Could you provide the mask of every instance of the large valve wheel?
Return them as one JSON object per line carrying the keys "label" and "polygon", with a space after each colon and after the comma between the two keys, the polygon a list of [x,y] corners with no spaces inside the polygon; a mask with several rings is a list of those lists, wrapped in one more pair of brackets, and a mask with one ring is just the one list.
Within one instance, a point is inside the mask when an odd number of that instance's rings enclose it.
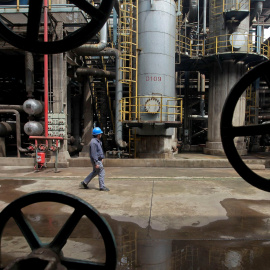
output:
{"label": "large valve wheel", "polygon": [[[72,195],[66,193],[55,191],[37,191],[23,196],[9,204],[0,214],[0,240],[1,240],[4,227],[10,218],[13,218],[27,241],[33,253],[35,251],[42,249],[53,251],[60,259],[61,264],[69,270],[88,269],[100,269],[109,270],[116,269],[117,256],[115,239],[111,230],[104,218],[102,218],[98,211],[86,202]],[[93,223],[99,231],[104,241],[106,256],[106,263],[99,263],[88,261],[66,258],[62,255],[61,251],[76,226],[83,216],[85,216],[93,222]],[[42,243],[32,227],[27,221],[21,209],[32,204],[41,202],[55,202],[65,204],[75,209],[74,211],[60,230],[51,242],[47,244]]]}
{"label": "large valve wheel", "polygon": [[235,146],[234,141],[234,137],[262,135],[270,134],[270,124],[266,124],[242,126],[233,126],[232,122],[233,118],[234,110],[240,97],[249,86],[258,79],[263,79],[266,83],[269,90],[270,88],[270,76],[269,72],[270,68],[270,60],[255,67],[245,74],[234,86],[228,96],[224,105],[221,117],[221,136],[224,149],[228,159],[234,168],[243,179],[255,187],[265,191],[270,191],[270,180],[260,176],[251,170],[243,161],[239,155]]}
{"label": "large valve wheel", "polygon": [[46,54],[51,54],[64,52],[75,48],[85,43],[100,30],[107,20],[113,7],[114,0],[103,0],[98,9],[92,5],[86,0],[70,0],[70,2],[74,4],[88,15],[91,17],[91,21],[84,26],[64,37],[63,39],[54,41],[46,42],[38,40],[39,29],[43,5],[43,0],[29,0],[29,7],[27,27],[27,31],[25,36],[18,35],[8,27],[0,19],[0,37],[15,47],[32,52]]}

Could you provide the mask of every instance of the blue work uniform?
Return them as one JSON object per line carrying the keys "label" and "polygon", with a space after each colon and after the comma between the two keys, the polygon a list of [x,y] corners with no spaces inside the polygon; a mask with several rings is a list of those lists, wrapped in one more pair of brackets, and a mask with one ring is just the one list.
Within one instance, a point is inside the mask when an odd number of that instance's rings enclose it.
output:
{"label": "blue work uniform", "polygon": [[[104,182],[105,175],[105,171],[103,165],[102,160],[105,158],[104,155],[102,147],[102,143],[99,139],[95,138],[92,138],[90,144],[89,149],[89,153],[92,165],[93,165],[93,171],[85,178],[83,182],[87,185],[97,174],[99,178],[99,188],[101,189],[105,187]],[[99,167],[98,169],[94,166],[99,165]]]}

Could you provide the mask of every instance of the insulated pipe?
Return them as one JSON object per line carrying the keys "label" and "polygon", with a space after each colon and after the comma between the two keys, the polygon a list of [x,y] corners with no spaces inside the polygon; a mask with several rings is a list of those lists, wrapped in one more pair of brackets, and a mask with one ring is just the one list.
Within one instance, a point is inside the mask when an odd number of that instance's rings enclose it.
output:
{"label": "insulated pipe", "polygon": [[[185,20],[185,36],[188,38],[191,32],[191,28],[189,25],[188,30],[186,24],[188,20],[188,24],[189,23],[192,23],[197,20],[195,19],[198,18],[198,23],[199,25],[199,20],[198,15],[199,11],[198,8],[199,8],[198,4],[198,0],[189,0],[189,11],[186,18],[187,20]],[[199,29],[198,30],[199,32]],[[199,33],[198,34],[199,36]]]}
{"label": "insulated pipe", "polygon": [[34,86],[34,61],[32,53],[28,52],[25,52],[25,80],[27,96],[29,98],[33,98]]}
{"label": "insulated pipe", "polygon": [[205,75],[203,74],[201,74],[201,89],[200,104],[200,113],[203,118],[205,115],[205,95],[204,97],[205,93]]}
{"label": "insulated pipe", "polygon": [[118,16],[119,16],[119,4],[118,0],[117,0],[115,1],[114,2],[114,8]]}
{"label": "insulated pipe", "polygon": [[206,25],[207,11],[207,0],[204,0],[203,13],[203,33],[205,37],[206,35]]}
{"label": "insulated pipe", "polygon": [[254,19],[255,17],[258,21],[258,19],[262,12],[263,8],[263,1],[256,1],[255,4],[254,8],[251,14],[250,15],[250,26],[251,26]]}
{"label": "insulated pipe", "polygon": [[77,75],[96,76],[111,78],[115,78],[116,75],[115,72],[112,72],[100,69],[95,68],[91,68],[81,67],[77,69],[76,72]]}
{"label": "insulated pipe", "polygon": [[122,83],[120,82],[122,75],[120,71],[121,68],[122,70],[122,62],[120,58],[120,54],[119,50],[112,48],[105,48],[104,50],[97,52],[93,52],[90,48],[89,52],[86,48],[78,50],[78,49],[73,50],[77,53],[77,54],[85,56],[92,56],[90,55],[97,56],[115,56],[116,60],[116,93],[115,91],[116,107],[115,128],[115,140],[118,146],[121,147],[126,147],[127,143],[123,140],[122,131],[123,129],[121,120],[120,109],[120,102],[122,98],[123,90]]}
{"label": "insulated pipe", "polygon": [[20,115],[18,111],[17,110],[7,109],[0,109],[0,114],[3,113],[14,113],[16,117],[16,133],[17,149],[17,156],[20,157],[20,152],[28,152],[28,150],[21,147],[21,130]]}
{"label": "insulated pipe", "polygon": [[90,52],[97,52],[102,50],[105,49],[105,48],[107,44],[107,23],[105,23],[100,32],[100,40],[98,44],[85,44],[79,47],[74,50],[77,54],[82,55],[89,55]]}
{"label": "insulated pipe", "polygon": [[190,0],[189,3],[189,10],[187,20],[188,18],[189,23],[191,23],[195,21],[195,19],[199,16],[197,15],[198,13],[198,0]]}
{"label": "insulated pipe", "polygon": [[178,16],[182,15],[181,10],[181,0],[178,0],[178,5],[177,16]]}

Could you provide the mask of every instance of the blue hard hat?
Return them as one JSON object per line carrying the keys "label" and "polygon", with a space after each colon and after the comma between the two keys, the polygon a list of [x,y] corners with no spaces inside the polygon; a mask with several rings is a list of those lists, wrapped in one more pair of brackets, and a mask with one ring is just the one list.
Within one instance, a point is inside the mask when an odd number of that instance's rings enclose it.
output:
{"label": "blue hard hat", "polygon": [[92,135],[98,135],[103,133],[101,129],[99,127],[95,127],[92,132]]}

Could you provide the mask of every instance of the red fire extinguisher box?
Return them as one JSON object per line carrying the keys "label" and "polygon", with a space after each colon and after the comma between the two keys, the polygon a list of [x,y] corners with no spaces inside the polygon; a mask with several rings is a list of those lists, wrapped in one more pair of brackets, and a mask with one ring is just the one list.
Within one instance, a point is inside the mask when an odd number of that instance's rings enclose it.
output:
{"label": "red fire extinguisher box", "polygon": [[45,163],[45,153],[43,152],[38,152],[37,155],[37,161],[39,165],[44,165]]}

